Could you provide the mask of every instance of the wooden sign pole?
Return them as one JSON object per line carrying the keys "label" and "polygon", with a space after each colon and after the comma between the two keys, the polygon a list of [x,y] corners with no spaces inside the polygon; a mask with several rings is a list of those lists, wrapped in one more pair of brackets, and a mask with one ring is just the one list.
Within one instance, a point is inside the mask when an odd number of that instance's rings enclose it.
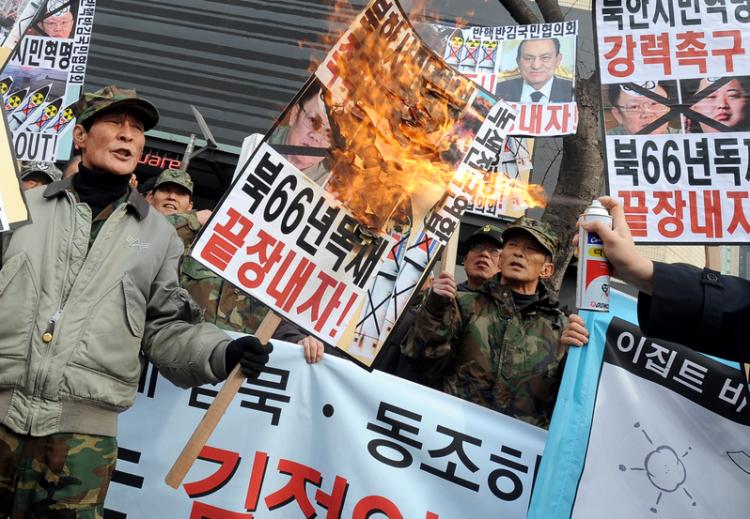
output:
{"label": "wooden sign pole", "polygon": [[[213,401],[206,413],[165,478],[165,482],[172,488],[178,489],[195,461],[245,380],[238,364],[226,379],[223,386]],[[266,315],[256,332],[255,336],[264,344],[269,341],[281,322],[281,316],[270,310]]]}
{"label": "wooden sign pole", "polygon": [[442,251],[441,260],[441,265],[440,270],[448,272],[455,276],[456,263],[459,240],[459,228],[457,228]]}

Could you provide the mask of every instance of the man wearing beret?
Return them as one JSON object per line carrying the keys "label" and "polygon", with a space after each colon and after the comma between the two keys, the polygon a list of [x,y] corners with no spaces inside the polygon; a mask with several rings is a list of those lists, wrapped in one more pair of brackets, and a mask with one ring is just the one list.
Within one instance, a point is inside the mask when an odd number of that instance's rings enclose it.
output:
{"label": "man wearing beret", "polygon": [[553,259],[558,247],[558,239],[547,223],[522,216],[502,232],[503,247],[500,263],[501,274],[500,283],[485,282],[477,292],[459,292],[451,274],[443,271],[433,283],[431,291],[418,313],[413,331],[403,349],[403,353],[418,362],[424,375],[435,381],[448,393],[543,428],[548,427],[555,401],[562,371],[561,362],[567,350],[562,335],[568,320],[545,290],[542,282],[554,273]]}
{"label": "man wearing beret", "polygon": [[494,225],[488,224],[478,229],[469,236],[466,243],[467,251],[463,259],[463,266],[468,279],[457,286],[457,290],[461,292],[474,292],[479,291],[485,282],[493,279],[499,272],[499,265],[502,247],[502,230]]}
{"label": "man wearing beret", "polygon": [[151,360],[168,379],[182,388],[221,381],[239,363],[245,376],[256,377],[269,358],[270,349],[251,336],[233,341],[214,325],[199,322],[199,310],[178,283],[177,264],[184,249],[173,227],[128,184],[145,144],[144,133],[158,123],[158,110],[131,90],[110,86],[80,98],[73,135],[74,143],[83,154],[78,174],[26,193],[33,223],[2,236],[2,268],[0,272],[0,517],[101,517],[105,497],[116,459],[117,415],[132,405],[137,388],[143,358]]}

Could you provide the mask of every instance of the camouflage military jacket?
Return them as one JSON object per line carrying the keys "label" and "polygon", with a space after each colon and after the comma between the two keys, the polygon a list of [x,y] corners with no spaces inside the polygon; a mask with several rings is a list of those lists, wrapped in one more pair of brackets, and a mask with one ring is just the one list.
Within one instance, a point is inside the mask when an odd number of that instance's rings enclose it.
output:
{"label": "camouflage military jacket", "polygon": [[559,342],[567,319],[541,288],[540,299],[519,310],[515,305],[509,287],[486,282],[479,293],[459,292],[454,302],[431,292],[418,313],[412,333],[402,349],[404,354],[415,359],[424,375],[442,388],[445,392],[544,428],[548,427],[555,401],[562,371],[561,362],[567,350]]}
{"label": "camouflage military jacket", "polygon": [[220,328],[244,333],[253,334],[267,313],[268,308],[221,278],[189,256],[189,249],[201,226],[194,212],[166,216],[168,220],[174,225],[180,238],[185,246],[185,252],[180,263],[180,284],[204,311],[204,321],[213,323]]}

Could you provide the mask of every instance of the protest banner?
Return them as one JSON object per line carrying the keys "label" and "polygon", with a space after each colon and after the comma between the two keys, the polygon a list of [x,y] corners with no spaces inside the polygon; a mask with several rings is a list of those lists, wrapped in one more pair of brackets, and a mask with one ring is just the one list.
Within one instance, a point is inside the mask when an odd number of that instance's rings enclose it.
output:
{"label": "protest banner", "polygon": [[80,96],[83,85],[95,11],[96,0],[50,0],[44,3],[46,10],[26,29],[26,34],[15,48],[10,60],[3,69],[0,82],[9,85],[4,97],[7,121],[13,133],[13,149],[18,160],[55,161],[69,158],[72,144],[73,108]]}
{"label": "protest banner", "polygon": [[105,505],[111,517],[130,517],[142,519],[183,518],[319,517],[461,519],[468,517],[524,518],[546,434],[543,430],[442,393],[377,371],[368,373],[350,362],[330,356],[314,366],[305,362],[299,345],[275,342],[270,361],[258,380],[246,382],[178,493],[160,480],[195,422],[217,392],[212,385],[186,391],[178,389],[158,375],[151,364],[143,373],[135,405],[120,417],[118,436],[118,462]]}
{"label": "protest banner", "polygon": [[406,304],[454,230],[471,197],[481,189],[482,176],[503,147],[507,129],[515,117],[512,109],[449,67],[422,42],[396,1],[372,0],[336,44],[261,143],[244,146],[234,184],[197,240],[191,255],[201,263],[321,340],[344,350],[366,366],[372,363]]}
{"label": "protest banner", "polygon": [[748,189],[750,160],[750,105],[748,101],[750,82],[745,74],[750,64],[748,18],[750,11],[745,4],[718,2],[624,2],[596,1],[595,6],[598,50],[609,187],[610,193],[622,200],[633,236],[639,243],[736,243],[748,241],[750,233]]}
{"label": "protest banner", "polygon": [[750,496],[747,492],[750,427],[747,386],[738,365],[723,363],[674,343],[644,337],[636,325],[635,301],[622,305],[623,295],[615,292],[613,298],[614,314],[585,312],[586,325],[590,332],[588,346],[570,350],[529,514],[529,519],[606,517],[616,519],[639,517],[680,518],[730,517],[750,508]]}
{"label": "protest banner", "polygon": [[575,102],[575,79],[576,45],[578,26],[577,21],[528,25],[473,27],[460,28],[437,25],[437,29],[446,42],[444,60],[459,71],[514,107],[517,112],[516,124],[509,130],[509,135],[548,136],[572,134],[576,132],[578,117],[577,106]]}

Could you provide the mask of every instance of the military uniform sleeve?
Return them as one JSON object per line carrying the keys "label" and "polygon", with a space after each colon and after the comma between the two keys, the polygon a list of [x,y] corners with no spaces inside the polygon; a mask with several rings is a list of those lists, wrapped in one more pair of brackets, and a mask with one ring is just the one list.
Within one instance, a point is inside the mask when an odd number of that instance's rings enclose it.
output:
{"label": "military uniform sleeve", "polygon": [[207,383],[217,383],[224,373],[217,373],[211,366],[211,357],[214,350],[223,351],[231,340],[225,333],[212,324],[200,322],[201,312],[185,290],[178,286],[177,265],[184,248],[181,242],[175,234],[171,232],[166,255],[151,286],[150,297],[147,303],[146,325],[142,345],[143,351],[157,366],[162,374],[179,387],[190,387]]}
{"label": "military uniform sleeve", "polygon": [[413,327],[401,349],[403,355],[412,359],[414,367],[422,374],[426,383],[432,385],[438,382],[447,366],[452,363],[456,356],[456,338],[461,336],[463,326],[457,301],[430,292],[416,314]]}

